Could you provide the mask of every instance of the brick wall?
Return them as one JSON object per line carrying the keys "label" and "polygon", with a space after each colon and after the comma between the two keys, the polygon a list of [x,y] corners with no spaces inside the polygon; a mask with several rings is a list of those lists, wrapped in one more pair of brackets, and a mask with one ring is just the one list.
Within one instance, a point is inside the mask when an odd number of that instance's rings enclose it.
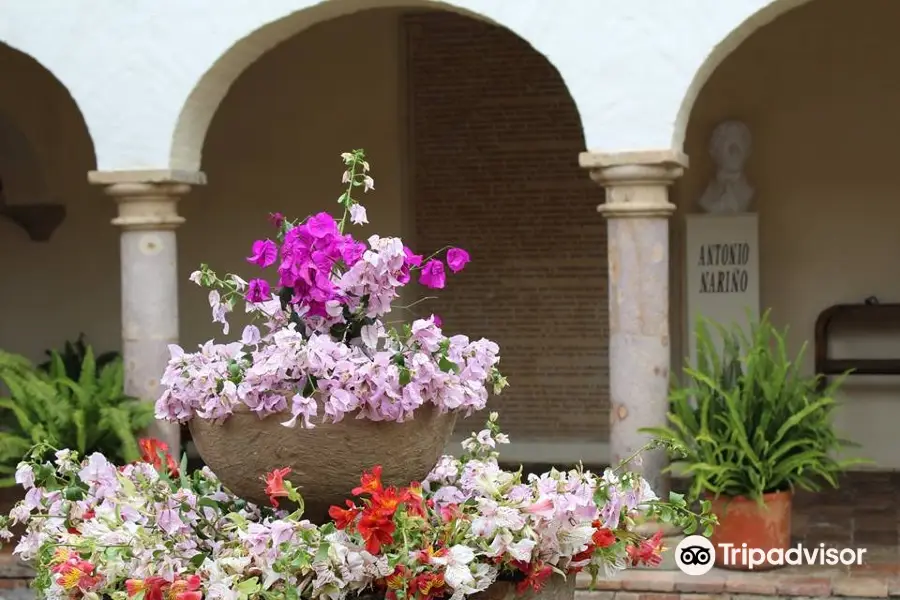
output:
{"label": "brick wall", "polygon": [[578,112],[555,68],[525,42],[507,30],[451,13],[430,12],[404,15],[402,28],[406,46],[411,162],[410,201],[415,205],[415,242],[419,251],[429,251],[453,242],[470,251],[473,261],[428,307],[441,316],[448,331],[490,337],[502,347],[502,367],[511,384],[494,408],[502,408],[501,425],[515,440],[608,440],[608,333],[605,223],[594,209],[602,200],[601,191],[577,165],[577,154],[585,148]]}

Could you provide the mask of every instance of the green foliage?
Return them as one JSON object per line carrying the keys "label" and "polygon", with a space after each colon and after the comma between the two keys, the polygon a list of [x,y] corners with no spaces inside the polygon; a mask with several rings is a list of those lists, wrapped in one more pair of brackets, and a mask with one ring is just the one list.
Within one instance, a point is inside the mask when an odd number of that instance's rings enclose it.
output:
{"label": "green foliage", "polygon": [[[82,332],[75,342],[70,341],[66,341],[63,350],[59,354],[65,367],[65,372],[70,379],[77,380],[80,378],[82,367],[88,352],[89,348],[85,341],[85,336]],[[120,358],[120,353],[113,351],[99,355],[95,359],[96,370],[101,371],[109,364]],[[53,360],[54,350],[46,350],[45,353],[50,359],[38,366],[43,370],[49,373]]]}
{"label": "green foliage", "polygon": [[841,450],[856,445],[837,437],[833,425],[833,416],[836,405],[835,394],[845,377],[840,377],[819,391],[820,377],[800,374],[804,346],[793,360],[787,355],[785,337],[770,324],[767,313],[756,323],[750,323],[749,336],[739,325],[728,329],[715,324],[721,345],[715,344],[707,322],[701,320],[697,327],[697,364],[685,369],[686,385],[673,387],[670,398],[669,426],[645,431],[680,448],[685,474],[693,478],[690,494],[694,499],[704,492],[716,495],[749,497],[761,501],[763,494],[797,487],[816,491],[825,482],[837,488],[837,475],[849,466],[866,462],[861,460],[839,460],[836,456]]}
{"label": "green foliage", "polygon": [[149,425],[154,417],[152,404],[126,395],[123,391],[124,371],[122,359],[114,358],[99,369],[91,348],[87,346],[78,369],[79,378],[71,378],[64,356],[51,351],[51,359],[46,368],[38,367],[22,356],[0,351],[0,380],[9,391],[9,396],[0,397],[0,487],[13,486],[15,467],[33,444],[44,444],[77,450],[82,455],[98,452],[121,463],[139,460],[140,454],[135,434]]}

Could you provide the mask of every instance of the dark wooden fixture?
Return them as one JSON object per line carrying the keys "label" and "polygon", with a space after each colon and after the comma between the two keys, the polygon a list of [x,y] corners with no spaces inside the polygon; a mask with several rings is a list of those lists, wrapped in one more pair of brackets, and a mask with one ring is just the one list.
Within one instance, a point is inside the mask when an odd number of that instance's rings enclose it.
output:
{"label": "dark wooden fixture", "polygon": [[884,358],[869,358],[862,356],[855,358],[830,358],[829,353],[829,342],[834,336],[836,330],[878,333],[900,328],[900,304],[881,304],[873,297],[860,304],[842,304],[831,306],[820,313],[815,325],[815,372],[823,376],[819,385],[821,390],[827,386],[827,378],[849,372],[853,375],[900,375],[900,359]]}

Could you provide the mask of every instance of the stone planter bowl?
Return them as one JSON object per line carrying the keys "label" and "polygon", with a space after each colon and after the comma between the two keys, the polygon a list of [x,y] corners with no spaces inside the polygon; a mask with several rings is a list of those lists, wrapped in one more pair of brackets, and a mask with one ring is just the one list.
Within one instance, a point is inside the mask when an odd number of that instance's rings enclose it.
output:
{"label": "stone planter bowl", "polygon": [[348,416],[338,423],[318,423],[313,429],[287,428],[280,424],[291,418],[287,412],[261,419],[243,406],[221,425],[201,419],[191,419],[190,428],[193,441],[205,464],[213,470],[227,488],[236,495],[261,506],[269,506],[270,502],[264,491],[263,475],[278,468],[291,467],[292,473],[286,478],[297,486],[305,502],[304,517],[317,524],[329,520],[327,513],[331,505],[345,506],[345,500],[351,498],[351,490],[358,485],[362,473],[379,464],[383,467],[384,485],[404,486],[425,478],[442,455],[452,433],[456,418],[455,413],[439,414],[437,408],[429,404],[416,409],[414,419],[403,423],[371,421]]}
{"label": "stone planter bowl", "polygon": [[[517,593],[515,583],[508,581],[496,581],[485,590],[469,596],[467,600],[574,600],[576,589],[576,574],[571,574],[564,578],[555,573],[544,585],[540,591],[536,592],[530,589],[521,594]],[[348,595],[348,600],[384,600],[385,594],[381,592],[368,591],[356,596]]]}
{"label": "stone planter bowl", "polygon": [[576,574],[570,574],[565,578],[555,573],[551,578],[547,580],[539,592],[528,590],[522,594],[516,593],[516,584],[508,581],[496,581],[484,591],[470,596],[471,600],[574,600],[576,588]]}

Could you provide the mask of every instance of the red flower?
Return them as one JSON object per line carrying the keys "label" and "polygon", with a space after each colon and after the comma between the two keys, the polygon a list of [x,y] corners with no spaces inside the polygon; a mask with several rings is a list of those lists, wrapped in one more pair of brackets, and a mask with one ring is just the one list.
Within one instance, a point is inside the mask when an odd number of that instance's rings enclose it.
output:
{"label": "red flower", "polygon": [[422,573],[414,578],[409,586],[413,596],[420,600],[433,600],[445,596],[447,591],[443,573]]}
{"label": "red flower", "polygon": [[599,528],[594,533],[592,537],[592,542],[596,547],[603,548],[613,545],[617,540],[615,535],[609,528]]}
{"label": "red flower", "polygon": [[405,500],[405,495],[401,494],[395,487],[390,487],[377,492],[373,492],[371,510],[374,511],[387,518],[393,517],[396,511]]}
{"label": "red flower", "polygon": [[361,477],[360,481],[361,485],[352,490],[352,494],[358,496],[365,494],[372,494],[381,492],[383,488],[381,480],[382,474],[382,465],[376,465],[371,472],[365,472]]}
{"label": "red flower", "polygon": [[364,539],[366,550],[372,554],[378,554],[383,545],[392,544],[394,540],[392,536],[396,528],[393,521],[380,515],[365,511],[357,525],[357,529]]}
{"label": "red flower", "polygon": [[644,565],[651,566],[657,566],[662,562],[661,554],[663,550],[662,541],[662,532],[658,531],[653,537],[644,540],[637,546],[629,546],[627,549],[628,556],[631,561],[632,566]]}
{"label": "red flower", "polygon": [[[553,571],[551,566],[539,563],[535,563],[526,572],[526,577],[515,586],[518,594],[524,594],[529,588],[539,593],[547,579],[551,576]],[[517,566],[521,569],[521,565]]]}
{"label": "red flower", "polygon": [[426,511],[426,504],[424,498],[422,487],[419,483],[414,482],[407,488],[401,491],[401,493],[409,515],[425,518],[427,514]]}
{"label": "red flower", "polygon": [[163,468],[163,460],[165,460],[166,468],[171,477],[177,477],[179,469],[175,460],[169,452],[169,448],[167,444],[155,438],[143,438],[138,441],[142,461],[150,464],[159,471]]}
{"label": "red flower", "polygon": [[292,472],[291,467],[287,467],[280,469],[276,469],[266,475],[264,479],[266,485],[265,492],[269,497],[270,501],[275,508],[280,507],[277,498],[282,497],[288,497],[289,493],[285,486],[284,478]]}
{"label": "red flower", "polygon": [[352,531],[353,523],[362,510],[354,505],[353,501],[346,500],[347,509],[334,505],[329,508],[329,515],[336,525],[337,529]]}
{"label": "red flower", "polygon": [[410,585],[410,571],[404,564],[398,564],[394,569],[394,571],[384,579],[384,584],[387,588],[385,596],[385,600],[397,600],[398,596],[397,592],[402,590],[404,597],[408,596],[407,592]]}

